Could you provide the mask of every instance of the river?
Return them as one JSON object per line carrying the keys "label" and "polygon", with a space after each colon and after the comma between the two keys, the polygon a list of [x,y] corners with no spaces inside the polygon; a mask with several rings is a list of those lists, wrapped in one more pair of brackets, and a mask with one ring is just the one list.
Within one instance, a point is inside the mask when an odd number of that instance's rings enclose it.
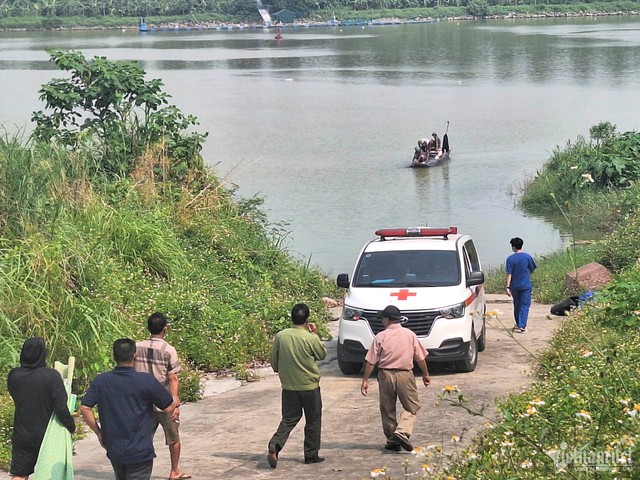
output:
{"label": "river", "polygon": [[[203,152],[207,162],[240,196],[262,196],[268,218],[288,233],[287,244],[294,255],[332,274],[351,270],[360,248],[381,227],[454,225],[474,236],[485,267],[498,267],[510,252],[509,238],[520,235],[525,241],[525,250],[538,256],[552,252],[565,245],[567,226],[525,215],[514,205],[525,181],[536,173],[556,147],[587,133],[592,125],[607,120],[623,131],[637,129],[640,100],[640,20],[636,17],[450,22],[389,26],[284,29],[284,39],[277,42],[267,30],[164,32],[101,31],[0,33],[0,123],[8,130],[30,130],[30,112],[41,109],[37,92],[41,84],[59,74],[49,61],[46,48],[80,49],[87,55],[140,61],[151,78],[161,78],[175,105],[199,118],[201,130],[210,132]],[[436,131],[442,138],[448,121],[452,156],[444,165],[425,169],[408,168],[417,140]]]}

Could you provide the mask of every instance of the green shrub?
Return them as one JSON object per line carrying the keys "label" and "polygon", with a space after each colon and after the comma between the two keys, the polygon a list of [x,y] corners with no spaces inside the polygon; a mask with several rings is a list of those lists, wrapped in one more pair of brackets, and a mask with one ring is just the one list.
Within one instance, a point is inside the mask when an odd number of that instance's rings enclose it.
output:
{"label": "green shrub", "polygon": [[190,366],[187,362],[182,362],[182,368],[179,374],[179,394],[181,402],[193,402],[202,398],[202,389],[201,380],[202,374],[198,371]]}
{"label": "green shrub", "polygon": [[605,236],[600,245],[599,251],[600,255],[600,262],[607,267],[615,271],[620,271],[630,265],[634,265],[637,261],[640,255],[640,210],[634,214],[626,216],[626,221],[620,223],[617,229]]}
{"label": "green shrub", "polygon": [[627,329],[636,329],[640,324],[640,264],[636,263],[623,273],[615,277],[612,282],[601,291],[597,292],[597,303],[606,307],[595,311],[595,318],[603,325],[609,327],[614,327],[622,330]]}
{"label": "green shrub", "polygon": [[484,288],[486,293],[495,294],[505,294],[506,276],[504,265],[499,266],[501,267],[494,268],[485,272],[485,279]]}
{"label": "green shrub", "polygon": [[[640,346],[640,333],[634,329],[603,329],[586,310],[564,322],[554,335],[549,350],[540,358],[539,381],[525,392],[512,395],[499,404],[500,421],[490,418],[490,426],[466,452],[460,452],[453,456],[454,463],[436,478],[464,478],[502,480],[507,478],[530,479],[590,479],[639,478],[640,466],[634,459],[640,455],[640,384],[637,380],[637,351]],[[465,397],[462,390],[456,397],[440,396],[455,404],[478,411]],[[601,459],[596,471],[593,458]]]}

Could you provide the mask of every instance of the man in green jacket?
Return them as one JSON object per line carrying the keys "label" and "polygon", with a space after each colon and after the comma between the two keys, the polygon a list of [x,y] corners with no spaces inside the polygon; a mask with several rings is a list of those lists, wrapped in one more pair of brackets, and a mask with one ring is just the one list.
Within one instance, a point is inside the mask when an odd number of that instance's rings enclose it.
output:
{"label": "man in green jacket", "polygon": [[304,303],[294,305],[291,313],[292,327],[283,330],[276,335],[271,355],[271,364],[274,371],[279,373],[282,389],[282,419],[277,430],[269,441],[267,459],[270,466],[276,468],[279,454],[293,429],[299,422],[304,411],[305,419],[304,455],[306,464],[323,462],[325,458],[318,455],[321,442],[321,425],[322,403],[319,384],[320,376],[317,361],[326,358],[326,349],[319,337],[316,325],[309,321],[309,307]]}

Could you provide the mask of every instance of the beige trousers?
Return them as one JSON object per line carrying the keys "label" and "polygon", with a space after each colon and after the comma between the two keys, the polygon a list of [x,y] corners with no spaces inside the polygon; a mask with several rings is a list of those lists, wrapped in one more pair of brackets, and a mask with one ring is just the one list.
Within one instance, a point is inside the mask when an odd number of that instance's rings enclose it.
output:
{"label": "beige trousers", "polygon": [[[417,413],[421,407],[415,377],[412,371],[378,369],[379,398],[381,417],[382,421],[383,431],[388,440],[391,438],[395,432],[403,433],[409,438],[412,433]],[[401,415],[399,421],[397,420],[396,409],[397,400],[399,400],[404,410]]]}

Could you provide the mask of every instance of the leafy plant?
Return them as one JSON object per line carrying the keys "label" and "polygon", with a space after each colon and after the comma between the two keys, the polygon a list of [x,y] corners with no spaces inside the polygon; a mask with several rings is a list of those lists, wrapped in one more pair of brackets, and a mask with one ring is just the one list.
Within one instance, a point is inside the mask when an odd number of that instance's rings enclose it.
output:
{"label": "leafy plant", "polygon": [[203,170],[203,163],[200,156],[201,144],[206,135],[186,131],[191,126],[198,124],[194,116],[182,114],[176,106],[168,104],[169,95],[162,91],[162,82],[158,79],[148,81],[144,79],[145,72],[136,62],[126,61],[114,62],[100,56],[88,61],[81,52],[54,50],[49,52],[51,59],[60,70],[70,73],[70,78],[54,79],[43,85],[40,91],[40,98],[51,112],[38,111],[33,113],[32,120],[37,124],[32,136],[39,142],[55,141],[66,147],[82,147],[94,152],[100,160],[97,173],[112,179],[125,176],[131,172],[136,159],[151,147],[161,143],[166,149],[167,157],[171,159],[168,179],[180,182],[185,181],[188,172],[194,169]]}
{"label": "leafy plant", "polygon": [[481,18],[485,18],[489,15],[490,9],[489,3],[485,0],[469,0],[467,7],[467,14],[471,16]]}

